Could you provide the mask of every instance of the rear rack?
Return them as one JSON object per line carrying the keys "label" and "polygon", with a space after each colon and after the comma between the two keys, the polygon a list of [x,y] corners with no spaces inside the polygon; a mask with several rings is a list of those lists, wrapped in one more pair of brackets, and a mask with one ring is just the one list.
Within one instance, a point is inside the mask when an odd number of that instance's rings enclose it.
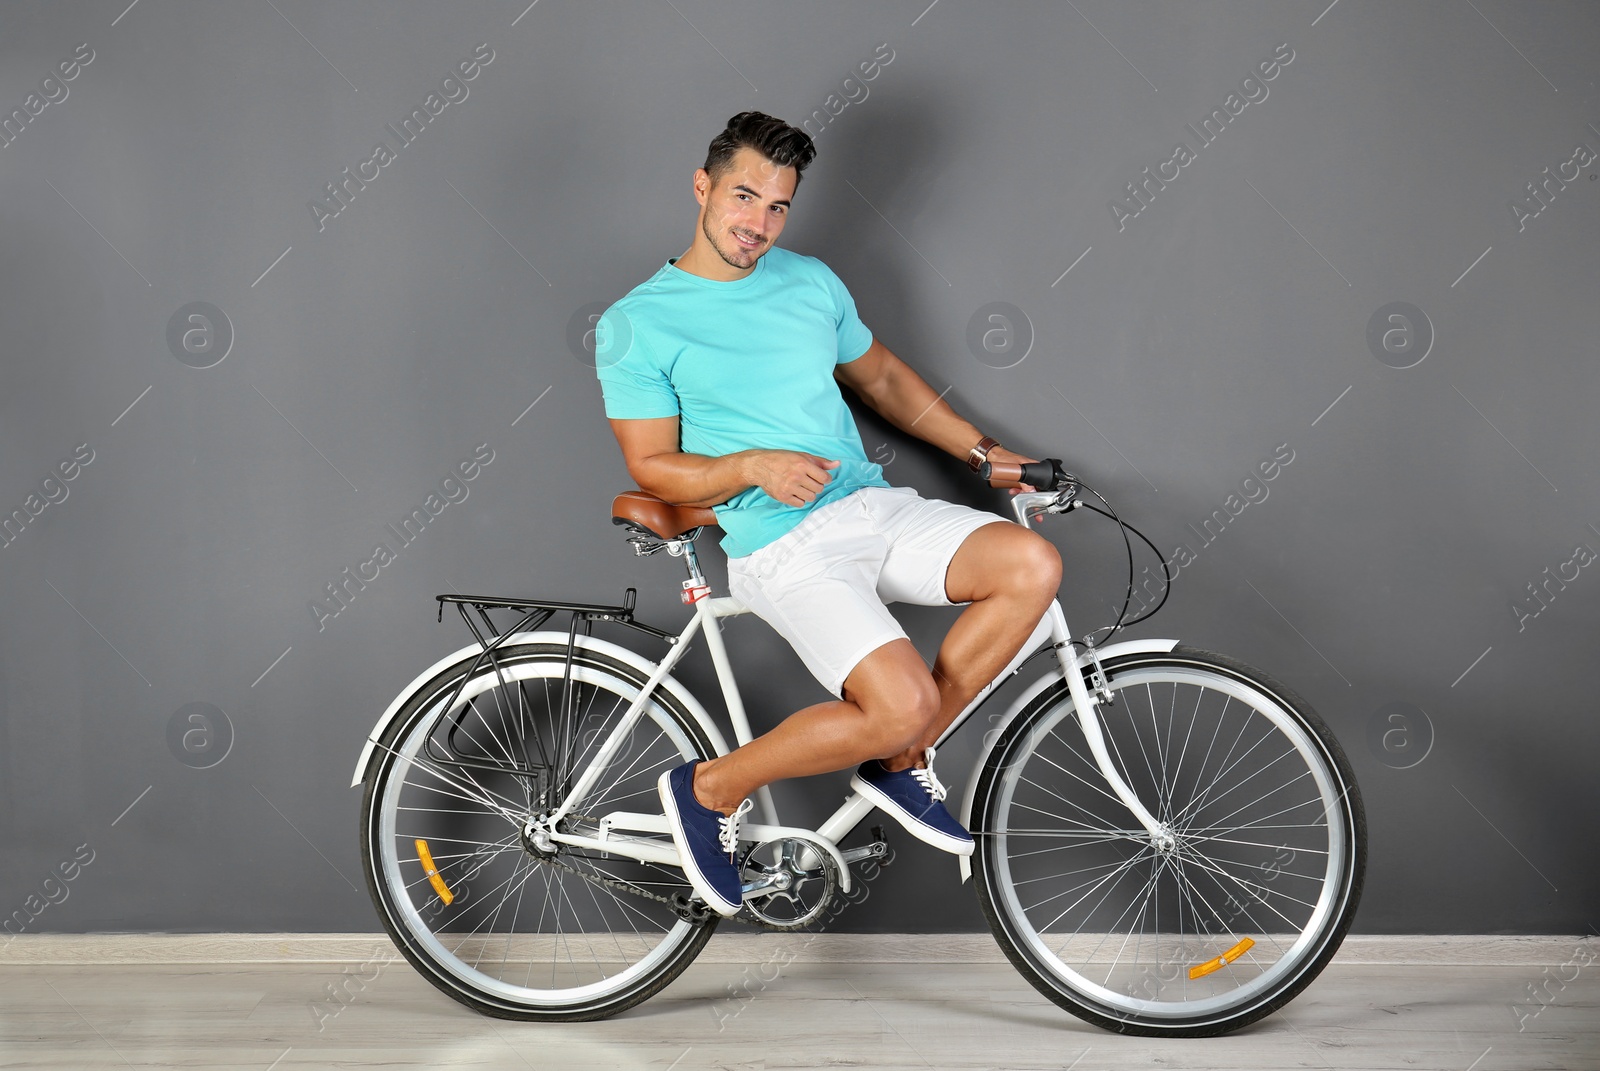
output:
{"label": "rear rack", "polygon": [[[464,621],[482,647],[498,646],[506,636],[531,628],[536,629],[557,612],[573,613],[571,633],[575,631],[578,620],[584,620],[584,634],[589,636],[593,620],[615,621],[669,642],[676,640],[676,635],[636,621],[633,617],[637,593],[636,588],[628,587],[622,606],[533,599],[514,599],[452,594],[435,596],[439,604],[437,620],[441,621],[444,604],[455,604]],[[526,613],[523,619],[507,631],[501,632],[486,612],[491,609],[511,609]],[[493,643],[486,640],[467,612],[469,607],[476,611],[486,630],[494,639]]]}
{"label": "rear rack", "polygon": [[[679,637],[633,619],[637,590],[629,586],[622,605],[591,604],[551,600],[502,598],[454,594],[438,595],[438,621],[442,621],[443,608],[447,603],[455,605],[481,649],[443,709],[452,710],[466,685],[487,661],[505,684],[505,672],[495,653],[510,637],[541,626],[557,612],[570,613],[562,681],[561,712],[557,726],[556,755],[567,755],[573,743],[571,737],[573,708],[572,669],[580,620],[587,638],[596,620],[614,621],[675,644]],[[462,708],[448,734],[447,745],[455,755],[439,753],[435,741],[428,741],[429,758],[442,765],[474,767],[537,777],[540,766],[525,755],[522,763],[474,760],[462,754],[455,739],[468,709]],[[524,615],[513,627],[502,631],[491,618],[488,611],[499,609],[514,610]],[[469,608],[476,613],[482,628],[469,615]]]}

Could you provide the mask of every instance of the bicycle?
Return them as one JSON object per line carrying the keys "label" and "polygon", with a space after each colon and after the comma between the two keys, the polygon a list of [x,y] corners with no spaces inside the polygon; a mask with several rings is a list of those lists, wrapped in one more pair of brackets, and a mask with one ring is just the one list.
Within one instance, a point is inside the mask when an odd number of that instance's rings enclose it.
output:
{"label": "bicycle", "polygon": [[[968,723],[995,691],[1037,657],[1047,666],[985,734],[957,816],[979,842],[973,859],[960,859],[998,944],[1023,976],[1047,998],[1086,1021],[1117,1032],[1174,1037],[1219,1035],[1271,1014],[1307,986],[1333,956],[1348,929],[1364,882],[1365,818],[1344,751],[1312,708],[1285,686],[1236,660],[1160,638],[1101,645],[1073,638],[1055,600],[1022,650],[942,734],[937,747]],[[635,588],[617,605],[444,594],[435,599],[458,610],[476,642],[434,663],[391,703],[364,744],[351,787],[364,785],[361,848],[368,889],[394,943],[424,977],[455,1000],[493,1017],[555,1021],[596,1020],[635,1006],[671,983],[705,946],[720,920],[688,887],[655,787],[661,770],[729,751],[727,739],[698,699],[670,674],[697,634],[704,635],[737,743],[753,737],[721,633],[720,619],[750,612],[733,598],[711,596],[693,542],[716,518],[711,508],[673,506],[637,490],[616,497],[612,512],[639,556],[664,550],[687,565],[681,596],[694,613],[677,635],[634,620]],[[888,854],[881,827],[862,846],[841,847],[873,807],[854,793],[816,830],[783,825],[766,787],[741,829],[744,922],[775,930],[804,929],[853,886],[852,866]],[[1010,500],[1017,524],[1087,505],[1080,488],[1106,500],[1051,459],[1030,465],[985,465],[990,486],[1033,486]],[[611,622],[669,643],[659,662],[591,634],[595,621]],[[490,611],[522,614],[510,629],[497,628]],[[560,612],[572,615],[565,631],[539,629]]]}

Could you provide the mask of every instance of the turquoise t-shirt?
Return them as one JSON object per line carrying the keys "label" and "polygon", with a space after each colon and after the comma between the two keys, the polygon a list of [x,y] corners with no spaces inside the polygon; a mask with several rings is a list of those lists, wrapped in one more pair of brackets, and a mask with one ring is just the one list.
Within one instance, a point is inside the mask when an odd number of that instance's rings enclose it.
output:
{"label": "turquoise t-shirt", "polygon": [[596,327],[596,364],[608,419],[680,418],[680,449],[685,453],[718,457],[748,449],[791,449],[841,461],[816,499],[804,506],[784,505],[754,485],[713,508],[725,535],[720,544],[729,557],[744,557],[788,532],[813,508],[865,486],[890,487],[878,465],[867,460],[858,429],[833,376],[835,366],[862,357],[873,341],[843,283],[820,260],[773,246],[745,279],[715,282],[667,264],[605,312]]}

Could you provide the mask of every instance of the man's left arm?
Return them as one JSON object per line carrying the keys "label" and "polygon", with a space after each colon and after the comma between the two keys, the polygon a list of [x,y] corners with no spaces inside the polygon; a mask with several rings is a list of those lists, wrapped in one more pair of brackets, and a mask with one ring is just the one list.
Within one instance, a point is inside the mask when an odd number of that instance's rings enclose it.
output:
{"label": "man's left arm", "polygon": [[[874,337],[868,350],[859,358],[835,367],[835,378],[848,386],[871,408],[900,430],[929,442],[966,463],[970,453],[985,436],[984,432],[957,414],[949,404],[909,366]],[[988,454],[989,460],[1025,463],[1039,460],[996,445]],[[1015,491],[1030,491],[1035,489],[1025,485]]]}

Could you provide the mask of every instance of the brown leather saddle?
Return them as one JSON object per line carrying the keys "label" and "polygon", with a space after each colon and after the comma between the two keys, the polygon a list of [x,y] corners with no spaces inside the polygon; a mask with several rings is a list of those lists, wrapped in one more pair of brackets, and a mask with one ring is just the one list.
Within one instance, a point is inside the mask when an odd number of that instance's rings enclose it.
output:
{"label": "brown leather saddle", "polygon": [[613,502],[613,524],[636,527],[651,535],[661,539],[674,539],[694,528],[717,525],[715,513],[710,507],[674,505],[641,490],[630,490],[616,496]]}

